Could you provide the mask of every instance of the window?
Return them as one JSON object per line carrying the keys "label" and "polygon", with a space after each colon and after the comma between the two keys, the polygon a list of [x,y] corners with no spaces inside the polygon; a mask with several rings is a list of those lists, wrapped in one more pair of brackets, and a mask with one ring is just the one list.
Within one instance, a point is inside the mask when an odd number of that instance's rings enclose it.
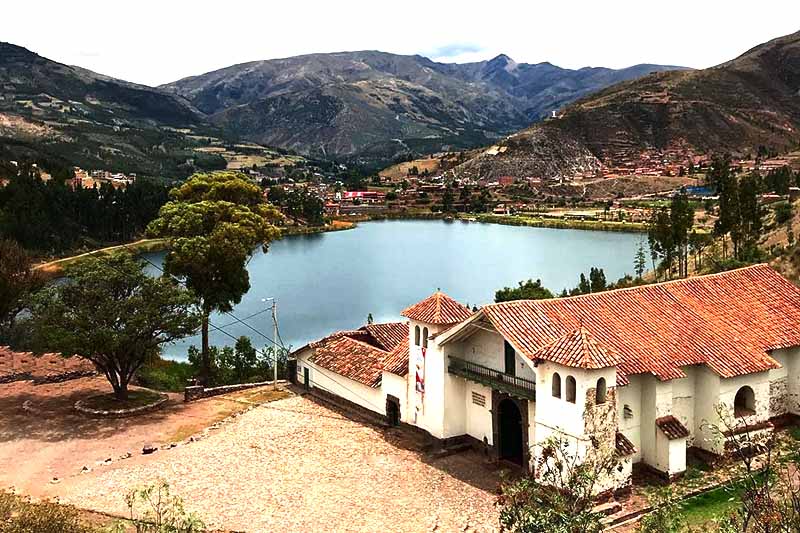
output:
{"label": "window", "polygon": [[734,416],[739,417],[743,417],[753,415],[755,414],[755,401],[754,392],[752,388],[748,386],[744,386],[737,391],[734,402]]}
{"label": "window", "polygon": [[515,351],[512,345],[506,341],[504,342],[505,354],[505,373],[511,376],[515,376]]}
{"label": "window", "polygon": [[566,379],[566,401],[572,403],[576,403],[576,379],[572,376],[568,376]]}
{"label": "window", "polygon": [[552,379],[552,396],[556,398],[561,398],[561,378],[558,373],[554,373]]}
{"label": "window", "polygon": [[427,348],[428,344],[428,342],[429,332],[427,327],[424,327],[422,331],[422,346],[426,348]]}
{"label": "window", "polygon": [[420,344],[420,328],[419,326],[415,326],[414,333],[414,344],[417,346],[421,345]]}
{"label": "window", "polygon": [[607,392],[606,380],[603,377],[597,380],[595,404],[602,404],[606,402]]}
{"label": "window", "polygon": [[623,410],[623,415],[625,419],[629,419],[633,418],[634,415],[631,407],[627,404],[625,404]]}

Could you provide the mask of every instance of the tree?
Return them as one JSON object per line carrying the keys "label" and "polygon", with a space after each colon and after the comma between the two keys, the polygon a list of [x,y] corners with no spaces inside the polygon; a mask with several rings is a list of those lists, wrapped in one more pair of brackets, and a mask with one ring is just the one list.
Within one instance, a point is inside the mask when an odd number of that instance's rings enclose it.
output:
{"label": "tree", "polygon": [[[135,529],[136,533],[197,533],[207,530],[204,524],[194,513],[186,512],[183,501],[180,497],[171,495],[168,484],[164,481],[160,481],[156,484],[147,486],[143,488],[133,490],[124,497],[129,510],[128,519]],[[125,524],[119,524],[118,532],[123,532],[128,530]]]}
{"label": "tree", "polygon": [[194,333],[200,324],[200,316],[196,309],[196,300],[192,293],[168,277],[155,278],[148,276],[143,269],[143,262],[126,253],[110,257],[88,258],[65,269],[65,282],[40,291],[33,300],[30,319],[37,351],[56,351],[68,356],[76,354],[89,360],[107,377],[118,400],[127,400],[129,382],[141,366],[149,359],[159,354],[161,345]]}
{"label": "tree", "polygon": [[453,205],[454,201],[454,196],[452,188],[450,183],[448,183],[445,188],[442,198],[442,207],[443,212],[448,213],[454,211]]}
{"label": "tree", "polygon": [[640,242],[635,256],[634,267],[635,272],[637,279],[642,279],[643,275],[646,270],[646,257],[643,242]]}
{"label": "tree", "polygon": [[601,522],[602,515],[593,511],[596,491],[604,478],[612,474],[619,464],[613,454],[595,450],[583,456],[573,451],[567,439],[553,437],[542,443],[536,478],[526,477],[519,481],[504,484],[499,501],[500,509],[500,523],[503,530],[518,533],[600,533],[605,528]]}
{"label": "tree", "polygon": [[667,208],[663,207],[654,211],[648,224],[648,239],[649,245],[654,262],[660,259],[667,275],[671,272],[671,267],[675,253],[675,244],[673,240],[674,235],[671,226],[671,217]]}
{"label": "tree", "polygon": [[642,517],[638,530],[641,533],[679,533],[685,531],[685,520],[682,516],[679,501],[669,489],[657,491],[651,502],[653,511]]}
{"label": "tree", "polygon": [[606,279],[605,274],[602,268],[598,268],[592,267],[590,270],[589,283],[590,281],[590,292],[593,293],[605,291],[607,288],[607,283]]}
{"label": "tree", "polygon": [[738,507],[722,521],[720,531],[727,533],[745,532],[760,533],[794,533],[800,530],[800,487],[797,482],[797,466],[798,456],[794,447],[786,448],[780,445],[778,432],[759,432],[759,427],[749,422],[747,417],[733,417],[728,407],[717,406],[716,411],[721,424],[709,427],[724,443],[725,450],[740,463],[744,474],[737,482],[741,487]]}
{"label": "tree", "polygon": [[518,287],[506,287],[497,291],[495,295],[495,303],[517,300],[530,299],[534,300],[554,298],[552,292],[542,286],[541,280],[537,279],[535,282],[531,279],[524,282],[518,282]]}
{"label": "tree", "polygon": [[202,364],[200,379],[206,383],[210,372],[209,349],[209,317],[213,311],[230,312],[250,288],[249,275],[245,266],[258,244],[266,254],[269,243],[280,237],[280,230],[275,226],[281,219],[280,213],[272,206],[265,203],[258,186],[249,182],[244,175],[232,171],[210,174],[196,174],[179,187],[170,192],[171,200],[159,211],[159,217],[148,226],[150,235],[168,238],[168,249],[164,265],[166,273],[184,279],[187,287],[199,297],[202,314]]}
{"label": "tree", "polygon": [[672,198],[669,210],[670,222],[672,233],[672,242],[674,245],[678,261],[678,266],[679,276],[684,277],[688,276],[689,239],[690,231],[694,224],[694,210],[689,201],[686,192],[682,190]]}
{"label": "tree", "polygon": [[15,319],[27,304],[28,297],[43,285],[44,279],[38,272],[32,269],[30,257],[16,242],[6,239],[0,239],[0,341],[6,336],[13,327]]}

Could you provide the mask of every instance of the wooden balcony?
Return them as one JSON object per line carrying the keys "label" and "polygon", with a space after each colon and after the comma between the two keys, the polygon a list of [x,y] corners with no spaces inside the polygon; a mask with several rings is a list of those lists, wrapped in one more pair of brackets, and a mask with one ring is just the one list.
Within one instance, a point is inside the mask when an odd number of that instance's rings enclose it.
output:
{"label": "wooden balcony", "polygon": [[530,400],[535,401],[535,382],[527,379],[515,376],[468,361],[450,356],[449,359],[448,372],[466,379],[509,394],[518,397]]}

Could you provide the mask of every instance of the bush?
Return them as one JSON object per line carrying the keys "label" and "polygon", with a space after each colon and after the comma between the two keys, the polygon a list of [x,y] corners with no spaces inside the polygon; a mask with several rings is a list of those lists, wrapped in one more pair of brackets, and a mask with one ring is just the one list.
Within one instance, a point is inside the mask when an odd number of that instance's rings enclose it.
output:
{"label": "bush", "polygon": [[39,502],[32,502],[27,498],[19,497],[4,491],[0,491],[0,531],[7,533],[90,533],[96,529],[81,522],[79,513],[74,507],[62,505],[51,501]]}
{"label": "bush", "polygon": [[793,211],[792,204],[788,202],[781,202],[776,204],[774,208],[775,218],[775,222],[780,225],[786,223],[791,219],[793,215]]}
{"label": "bush", "polygon": [[[191,533],[204,531],[205,527],[203,523],[195,514],[186,512],[181,498],[170,494],[169,487],[166,482],[162,481],[156,484],[132,491],[126,495],[125,499],[129,509],[130,520],[135,528],[136,533]],[[119,527],[119,531],[125,531],[124,527]]]}
{"label": "bush", "polygon": [[197,369],[192,364],[158,358],[143,366],[139,371],[137,375],[139,385],[155,390],[174,392],[182,392],[187,384],[188,380],[192,379],[197,373]]}

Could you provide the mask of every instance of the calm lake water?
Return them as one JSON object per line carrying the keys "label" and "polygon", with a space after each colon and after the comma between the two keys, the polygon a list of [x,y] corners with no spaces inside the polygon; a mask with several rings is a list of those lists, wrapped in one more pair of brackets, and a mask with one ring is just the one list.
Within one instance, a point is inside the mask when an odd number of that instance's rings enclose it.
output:
{"label": "calm lake water", "polygon": [[[336,330],[356,328],[364,324],[370,312],[376,322],[399,320],[402,309],[428,296],[438,288],[469,306],[492,303],[495,290],[529,278],[540,278],[545,286],[556,292],[577,285],[579,275],[594,266],[603,268],[609,282],[633,271],[634,256],[643,234],[518,227],[489,224],[434,221],[384,221],[363,223],[353,230],[287,238],[272,244],[268,254],[256,253],[249,265],[251,288],[233,312],[241,320],[266,308],[265,298],[277,297],[280,333],[285,345],[296,348]],[[257,346],[268,342],[242,324],[233,324],[230,315],[212,316],[212,323],[236,337],[247,334]],[[201,344],[199,335],[165,347],[164,356],[184,360],[188,346]],[[272,325],[269,313],[262,313],[246,322],[271,337]],[[215,346],[233,344],[232,339],[217,331],[211,330],[211,341]],[[152,253],[144,256],[158,265],[163,261],[164,253]]]}

